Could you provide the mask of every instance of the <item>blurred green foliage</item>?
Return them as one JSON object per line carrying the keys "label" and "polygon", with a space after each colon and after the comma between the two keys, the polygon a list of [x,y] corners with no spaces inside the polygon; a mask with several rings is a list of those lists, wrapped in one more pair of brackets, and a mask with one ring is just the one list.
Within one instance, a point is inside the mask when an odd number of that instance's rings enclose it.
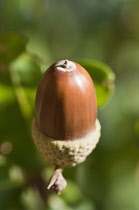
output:
{"label": "blurred green foliage", "polygon": [[[54,210],[60,209],[67,210],[118,210],[139,210],[139,140],[139,96],[138,92],[139,88],[139,48],[138,44],[139,40],[139,4],[138,0],[119,0],[89,1],[77,0],[73,1],[67,0],[40,0],[0,0],[0,103],[0,209],[5,210],[45,210],[43,209]],[[53,166],[46,162],[37,151],[33,143],[30,130],[31,126],[31,122],[34,115],[34,101],[36,89],[42,74],[51,64],[58,60],[67,59],[78,62],[85,67],[93,78],[96,90],[99,109],[98,114],[102,127],[102,136],[99,143],[93,153],[87,158],[86,162],[74,168],[65,169],[64,175],[68,182],[67,188],[58,196],[46,190],[46,185],[53,171]],[[115,92],[113,95],[114,87],[115,74],[116,76],[116,87]],[[110,68],[113,68],[114,74]]]}
{"label": "blurred green foliage", "polygon": [[96,91],[97,100],[98,106],[99,107],[103,106],[108,100],[111,96],[113,92],[115,84],[114,86],[114,84],[115,76],[111,69],[105,64],[101,62],[97,61],[82,60],[77,62],[79,63],[88,71],[94,82],[95,87]]}

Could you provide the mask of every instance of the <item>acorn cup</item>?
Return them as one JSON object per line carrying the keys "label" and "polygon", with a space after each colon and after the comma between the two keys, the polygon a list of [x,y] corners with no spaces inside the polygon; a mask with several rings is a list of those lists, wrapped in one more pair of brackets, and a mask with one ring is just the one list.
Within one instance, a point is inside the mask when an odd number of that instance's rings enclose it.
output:
{"label": "acorn cup", "polygon": [[66,187],[67,183],[62,174],[62,169],[66,167],[71,167],[83,162],[90,153],[92,152],[99,140],[101,127],[99,122],[97,118],[97,107],[96,96],[93,82],[90,76],[86,70],[80,65],[74,62],[66,60],[61,60],[49,67],[43,76],[38,87],[35,104],[35,117],[32,123],[32,134],[34,142],[39,150],[48,161],[56,166],[55,171],[49,182],[48,189],[53,189],[59,194]]}

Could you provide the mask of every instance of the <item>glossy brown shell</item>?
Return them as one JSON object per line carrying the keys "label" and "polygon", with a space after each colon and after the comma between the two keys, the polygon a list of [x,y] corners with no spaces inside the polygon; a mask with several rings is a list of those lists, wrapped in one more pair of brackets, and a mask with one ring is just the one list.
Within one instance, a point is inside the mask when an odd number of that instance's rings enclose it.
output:
{"label": "glossy brown shell", "polygon": [[60,140],[73,140],[82,138],[89,134],[93,129],[96,119],[97,111],[96,98],[94,86],[91,78],[87,71],[81,66],[77,63],[73,62],[77,67],[72,71],[67,72],[61,71],[56,68],[56,64],[53,64],[44,74],[39,84],[36,96],[36,103],[35,110],[37,125],[39,130],[43,133],[52,138]]}

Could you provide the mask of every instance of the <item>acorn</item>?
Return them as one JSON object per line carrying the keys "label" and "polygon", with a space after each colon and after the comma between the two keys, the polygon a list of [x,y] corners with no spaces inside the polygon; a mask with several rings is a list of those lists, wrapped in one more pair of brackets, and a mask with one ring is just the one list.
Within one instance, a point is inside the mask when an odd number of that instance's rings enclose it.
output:
{"label": "acorn", "polygon": [[56,169],[52,177],[48,186],[48,189],[53,189],[59,194],[65,188],[67,184],[62,174],[62,169],[66,167],[71,167],[83,162],[90,153],[92,152],[99,140],[101,127],[99,122],[97,118],[97,106],[96,95],[94,85],[92,80],[90,76],[86,70],[80,65],[78,63],[67,60],[62,60],[55,63],[49,67],[47,71],[44,73],[37,90],[35,104],[35,117],[32,123],[32,133],[33,139],[38,149],[48,161],[56,166]]}

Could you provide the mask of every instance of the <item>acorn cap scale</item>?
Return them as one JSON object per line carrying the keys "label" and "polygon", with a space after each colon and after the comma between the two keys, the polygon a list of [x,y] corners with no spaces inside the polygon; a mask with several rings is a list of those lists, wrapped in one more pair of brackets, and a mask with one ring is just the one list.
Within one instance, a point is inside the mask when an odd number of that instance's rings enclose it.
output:
{"label": "acorn cap scale", "polygon": [[61,60],[49,67],[47,71],[44,74],[41,80],[37,90],[35,106],[36,123],[38,128],[40,132],[51,138],[61,140],[77,140],[82,139],[93,131],[95,124],[97,116],[97,109],[96,96],[94,87],[93,82],[90,76],[86,70],[80,65],[74,62],[66,60]]}
{"label": "acorn cap scale", "polygon": [[62,168],[68,167],[72,167],[85,161],[86,157],[92,152],[99,140],[100,134],[100,128],[101,130],[100,124],[98,120],[96,120],[95,124],[94,131],[85,137],[81,139],[72,141],[58,140],[51,138],[39,131],[37,125],[36,120],[34,117],[32,124],[32,135],[35,143],[38,149],[42,154],[49,162],[50,163]]}

